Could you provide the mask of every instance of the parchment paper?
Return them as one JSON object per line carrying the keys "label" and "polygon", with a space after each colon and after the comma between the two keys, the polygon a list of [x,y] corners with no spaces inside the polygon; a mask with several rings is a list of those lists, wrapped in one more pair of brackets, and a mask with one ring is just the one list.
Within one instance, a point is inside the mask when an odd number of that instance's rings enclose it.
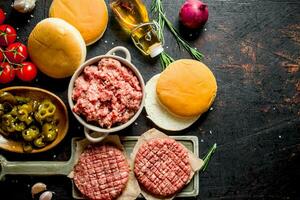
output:
{"label": "parchment paper", "polygon": [[[139,148],[142,145],[146,142],[152,139],[163,138],[168,138],[170,137],[154,128],[153,128],[142,134],[139,138],[135,146],[134,147],[133,151],[131,154],[131,165],[134,166],[134,161]],[[188,184],[194,175],[198,170],[200,170],[203,165],[203,160],[202,160],[195,155],[189,150],[185,147],[184,147],[188,152],[189,160],[192,169],[191,172],[189,179],[187,183]],[[176,195],[172,196],[174,197],[164,198],[159,198],[152,195],[146,191],[145,192],[142,188],[141,192],[145,199],[150,200],[169,200],[173,199]]]}
{"label": "parchment paper", "polygon": [[[130,160],[126,153],[122,144],[121,143],[119,136],[115,135],[109,135],[100,143],[103,144],[107,143],[115,145],[118,148],[122,150],[130,166],[130,171],[128,181],[126,186],[122,193],[117,199],[118,200],[134,200],[138,197],[141,192],[141,190],[137,181],[134,175],[133,169],[133,165],[132,165]],[[76,165],[78,161],[81,154],[88,145],[91,144],[87,139],[84,139],[77,142],[75,155],[74,156],[75,161],[74,165]],[[73,178],[73,170],[68,176],[69,178]]]}

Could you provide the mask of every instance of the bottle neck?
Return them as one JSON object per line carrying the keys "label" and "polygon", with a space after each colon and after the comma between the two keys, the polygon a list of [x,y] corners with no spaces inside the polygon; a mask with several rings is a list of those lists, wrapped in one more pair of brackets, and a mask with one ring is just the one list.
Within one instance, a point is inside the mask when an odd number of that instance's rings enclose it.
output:
{"label": "bottle neck", "polygon": [[157,56],[163,52],[164,50],[164,49],[161,43],[156,43],[158,44],[155,44],[150,47],[149,46],[150,56],[153,58]]}

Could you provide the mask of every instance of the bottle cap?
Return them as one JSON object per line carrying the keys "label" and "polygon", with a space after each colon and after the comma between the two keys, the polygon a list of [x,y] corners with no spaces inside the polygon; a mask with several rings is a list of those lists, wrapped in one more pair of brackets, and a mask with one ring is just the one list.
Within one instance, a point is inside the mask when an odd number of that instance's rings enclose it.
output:
{"label": "bottle cap", "polygon": [[157,56],[164,51],[164,49],[162,45],[160,44],[158,45],[154,45],[150,47],[150,56],[153,58]]}

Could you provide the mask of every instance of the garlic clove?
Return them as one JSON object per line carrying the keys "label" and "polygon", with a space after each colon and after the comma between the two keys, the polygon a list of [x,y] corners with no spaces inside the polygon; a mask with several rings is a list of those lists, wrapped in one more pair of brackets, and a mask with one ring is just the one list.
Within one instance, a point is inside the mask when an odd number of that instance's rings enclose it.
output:
{"label": "garlic clove", "polygon": [[45,192],[44,192],[40,195],[39,200],[51,200],[53,195],[53,192],[47,191]]}
{"label": "garlic clove", "polygon": [[13,4],[14,9],[18,11],[18,12],[25,13],[29,12],[33,10],[35,6],[36,0],[15,0]]}
{"label": "garlic clove", "polygon": [[34,184],[31,189],[32,198],[34,198],[34,195],[44,191],[48,188],[47,187],[44,183],[39,182],[39,183]]}

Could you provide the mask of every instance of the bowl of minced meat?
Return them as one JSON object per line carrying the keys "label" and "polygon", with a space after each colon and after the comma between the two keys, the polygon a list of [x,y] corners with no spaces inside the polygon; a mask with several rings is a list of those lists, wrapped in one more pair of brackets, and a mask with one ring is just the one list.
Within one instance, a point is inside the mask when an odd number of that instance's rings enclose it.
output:
{"label": "bowl of minced meat", "polygon": [[[92,142],[100,142],[108,133],[119,131],[125,128],[134,122],[141,112],[143,108],[145,95],[144,89],[145,85],[142,77],[138,70],[131,62],[131,57],[129,51],[123,47],[115,47],[105,55],[98,56],[86,61],[83,65],[78,68],[72,77],[69,85],[68,94],[68,101],[73,114],[84,127],[84,132],[88,140]],[[114,55],[118,50],[125,54],[126,58],[124,58]]]}

